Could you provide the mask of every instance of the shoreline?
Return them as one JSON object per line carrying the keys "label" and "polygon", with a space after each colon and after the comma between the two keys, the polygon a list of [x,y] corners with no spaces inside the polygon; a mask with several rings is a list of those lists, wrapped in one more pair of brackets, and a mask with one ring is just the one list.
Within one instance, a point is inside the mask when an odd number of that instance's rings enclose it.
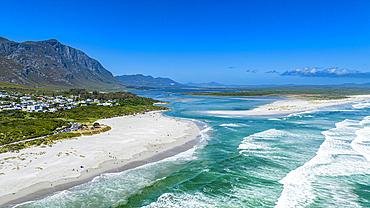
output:
{"label": "shoreline", "polygon": [[[97,122],[109,125],[113,128],[107,132],[90,136],[82,136],[77,139],[59,142],[48,148],[50,150],[59,148],[65,143],[69,143],[68,147],[85,139],[82,143],[87,140],[102,140],[114,135],[116,132],[124,140],[126,139],[122,137],[132,137],[131,133],[137,133],[137,137],[141,139],[145,137],[139,144],[143,144],[143,140],[149,144],[136,147],[136,151],[120,155],[116,152],[109,150],[109,156],[104,159],[100,158],[96,161],[103,161],[91,166],[90,164],[81,167],[80,172],[73,171],[73,176],[64,177],[56,173],[53,180],[45,179],[20,188],[18,191],[13,192],[7,191],[8,193],[4,194],[5,190],[0,197],[0,207],[14,205],[43,198],[55,192],[65,190],[90,181],[94,178],[104,173],[122,172],[122,171],[138,167],[148,163],[156,162],[175,155],[191,148],[199,142],[200,130],[198,126],[193,122],[186,120],[180,120],[162,115],[162,113],[157,111],[139,115],[119,117],[108,119],[102,119]],[[148,127],[150,131],[157,131],[154,135],[160,133],[164,133],[164,135],[152,138],[145,138],[154,136],[152,135],[147,136],[141,132],[141,128],[146,126],[141,123],[138,123],[138,129],[134,129],[135,125],[138,121],[156,123]],[[130,123],[133,128],[126,129],[126,135],[121,135],[119,120],[127,120],[123,123]],[[39,147],[25,149],[29,151],[39,151]],[[24,150],[19,153],[10,153],[13,154],[18,154],[18,158],[14,158],[16,161]],[[22,183],[22,181],[16,180],[12,183]],[[166,132],[158,132],[159,127],[161,131],[166,130]],[[119,146],[114,141],[113,146]],[[6,175],[0,175],[1,180]],[[0,180],[0,185],[5,182]],[[130,138],[129,143],[134,142]],[[93,162],[97,158],[92,158]],[[82,152],[85,150],[82,146]],[[116,156],[110,156],[111,153]],[[102,146],[103,149],[108,147]],[[128,144],[127,142],[122,145]],[[105,145],[104,143],[99,145]]]}
{"label": "shoreline", "polygon": [[357,95],[353,96],[349,96],[349,98],[328,100],[313,100],[298,98],[293,97],[293,98],[286,100],[281,100],[255,108],[251,110],[241,111],[216,111],[205,111],[206,114],[225,116],[231,115],[236,116],[284,116],[289,115],[293,113],[299,113],[308,111],[312,110],[316,110],[321,108],[345,104],[362,101],[368,99],[370,99],[370,95]]}

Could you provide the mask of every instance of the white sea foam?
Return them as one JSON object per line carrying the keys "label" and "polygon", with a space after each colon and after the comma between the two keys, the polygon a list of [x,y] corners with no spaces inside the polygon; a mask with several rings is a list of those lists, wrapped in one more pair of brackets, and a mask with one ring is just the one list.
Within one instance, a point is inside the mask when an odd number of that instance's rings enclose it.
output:
{"label": "white sea foam", "polygon": [[266,153],[266,150],[270,150],[274,148],[269,147],[269,143],[260,140],[267,140],[265,139],[272,140],[279,139],[284,136],[296,136],[293,134],[285,131],[273,129],[270,129],[265,131],[253,134],[247,137],[244,137],[242,142],[241,143],[238,148],[240,154],[247,152],[252,153]]}
{"label": "white sea foam", "polygon": [[240,117],[242,117],[237,115],[237,116],[232,115],[234,116],[229,115],[231,116],[227,115],[212,114],[207,112],[203,112],[203,114],[207,115],[211,115],[216,117],[225,118],[231,118]]}
{"label": "white sea foam", "polygon": [[154,202],[144,207],[150,208],[159,207],[175,207],[173,208],[182,207],[212,207],[212,202],[209,198],[204,196],[204,194],[197,192],[199,193],[191,194],[184,194],[166,193],[161,195],[156,202]]}
{"label": "white sea foam", "polygon": [[366,127],[362,129],[355,132],[357,136],[356,139],[351,142],[351,147],[361,155],[365,157],[369,162],[370,160],[370,127]]}
{"label": "white sea foam", "polygon": [[370,116],[368,116],[364,118],[360,123],[360,124],[366,126],[364,125],[370,124]]}
{"label": "white sea foam", "polygon": [[188,194],[190,193],[166,193],[161,195],[157,200],[157,201],[143,207],[150,208],[165,207],[184,208],[182,207],[200,208],[212,208],[216,205],[219,207],[238,207],[238,203],[241,207],[242,203],[237,199],[230,199],[229,197],[218,195],[217,196],[211,195],[207,195],[203,193],[199,192]]}
{"label": "white sea foam", "polygon": [[341,109],[334,109],[332,110],[324,110],[327,112],[350,112],[359,111],[357,110],[352,110],[346,109],[348,110],[344,109],[339,110]]}
{"label": "white sea foam", "polygon": [[256,140],[261,139],[267,139],[265,138],[271,139],[283,136],[285,136],[294,135],[290,133],[285,131],[273,129],[270,129],[265,131],[256,133],[244,138],[244,141]]}
{"label": "white sea foam", "polygon": [[161,162],[179,161],[179,160],[184,161],[189,161],[196,160],[197,158],[194,153],[195,153],[196,149],[203,148],[207,143],[207,142],[210,138],[208,134],[206,133],[212,129],[211,127],[207,127],[200,132],[201,138],[198,144],[196,145],[192,148],[188,150],[171,157],[166,158]]}
{"label": "white sea foam", "polygon": [[35,201],[26,201],[28,202],[24,202],[20,204],[18,204],[12,207],[12,208],[21,207],[25,205],[33,203]]}
{"label": "white sea foam", "polygon": [[353,108],[358,109],[370,108],[370,102],[369,102],[370,100],[364,100],[366,101],[362,101],[358,103],[352,105]]}
{"label": "white sea foam", "polygon": [[226,127],[239,127],[250,126],[247,124],[241,124],[230,123],[226,124],[222,124],[219,126]]}
{"label": "white sea foam", "polygon": [[224,127],[227,129],[231,131],[237,132],[237,130],[233,128],[228,127]]}
{"label": "white sea foam", "polygon": [[[321,145],[314,158],[303,165],[287,174],[280,182],[285,186],[282,193],[276,204],[276,207],[303,207],[313,203],[315,196],[314,188],[312,187],[313,183],[322,183],[322,176],[347,176],[355,174],[370,174],[370,164],[368,160],[370,149],[364,142],[370,141],[370,128],[364,126],[361,124],[369,122],[369,118],[367,117],[362,121],[360,122],[347,119],[341,122],[337,123],[335,128],[322,132],[325,136],[325,140]],[[348,190],[335,191],[331,194],[336,196],[337,200],[346,198],[345,192],[346,193],[351,190],[347,187]],[[353,200],[346,204],[356,204]],[[321,175],[320,179],[316,178]]]}
{"label": "white sea foam", "polygon": [[299,112],[292,113],[287,116],[288,117],[303,116],[301,115],[307,114],[311,114],[316,112],[320,110],[316,109],[313,109],[315,110],[310,110]]}
{"label": "white sea foam", "polygon": [[[251,149],[263,149],[267,148],[260,145],[250,143],[246,142],[243,142],[243,143],[239,145],[238,149],[242,149],[246,150],[246,149],[250,150]],[[242,152],[244,152],[243,150]]]}

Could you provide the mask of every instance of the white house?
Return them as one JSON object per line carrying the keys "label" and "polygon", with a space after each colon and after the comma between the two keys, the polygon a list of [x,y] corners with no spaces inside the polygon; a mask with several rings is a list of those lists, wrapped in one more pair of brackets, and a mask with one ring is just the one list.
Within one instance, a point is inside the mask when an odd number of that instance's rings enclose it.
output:
{"label": "white house", "polygon": [[55,108],[52,108],[47,111],[51,112],[55,112],[59,111]]}
{"label": "white house", "polygon": [[31,111],[35,111],[42,110],[42,107],[39,105],[29,105],[28,107],[27,105],[27,110]]}

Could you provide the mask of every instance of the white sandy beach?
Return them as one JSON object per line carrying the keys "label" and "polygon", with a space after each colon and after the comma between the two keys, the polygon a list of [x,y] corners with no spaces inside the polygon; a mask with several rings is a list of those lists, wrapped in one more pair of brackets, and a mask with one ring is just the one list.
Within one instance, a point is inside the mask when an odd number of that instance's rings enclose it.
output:
{"label": "white sandy beach", "polygon": [[6,153],[0,154],[0,205],[4,205],[10,201],[16,200],[38,191],[57,186],[61,187],[67,183],[72,184],[77,181],[81,181],[99,175],[104,172],[117,168],[134,161],[144,160],[165,151],[184,144],[195,139],[200,131],[196,124],[190,121],[183,120],[179,120],[162,116],[160,112],[151,112],[134,116],[129,116],[98,120],[99,123],[111,126],[111,130],[107,132],[90,136],[83,136],[77,139],[67,140],[63,140],[55,144],[51,147],[34,147],[22,150],[18,153]]}
{"label": "white sandy beach", "polygon": [[320,108],[349,103],[365,100],[370,98],[370,95],[356,95],[354,96],[350,96],[344,99],[320,100],[314,100],[294,98],[285,100],[277,101],[273,103],[261,106],[251,110],[243,111],[207,111],[206,113],[210,114],[221,115],[229,115],[252,116],[258,116],[281,115],[288,115],[292,113],[301,112],[318,109]]}

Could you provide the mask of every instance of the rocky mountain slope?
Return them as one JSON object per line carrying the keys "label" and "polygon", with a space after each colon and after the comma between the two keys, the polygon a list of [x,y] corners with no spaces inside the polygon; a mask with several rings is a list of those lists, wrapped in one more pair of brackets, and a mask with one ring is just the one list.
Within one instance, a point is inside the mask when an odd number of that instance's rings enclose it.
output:
{"label": "rocky mountain slope", "polygon": [[0,81],[4,81],[14,83],[32,86],[53,87],[71,87],[94,88],[109,88],[122,87],[122,84],[107,70],[96,60],[91,58],[81,51],[62,44],[54,39],[36,42],[30,41],[19,43],[7,40],[7,39],[0,37]]}

